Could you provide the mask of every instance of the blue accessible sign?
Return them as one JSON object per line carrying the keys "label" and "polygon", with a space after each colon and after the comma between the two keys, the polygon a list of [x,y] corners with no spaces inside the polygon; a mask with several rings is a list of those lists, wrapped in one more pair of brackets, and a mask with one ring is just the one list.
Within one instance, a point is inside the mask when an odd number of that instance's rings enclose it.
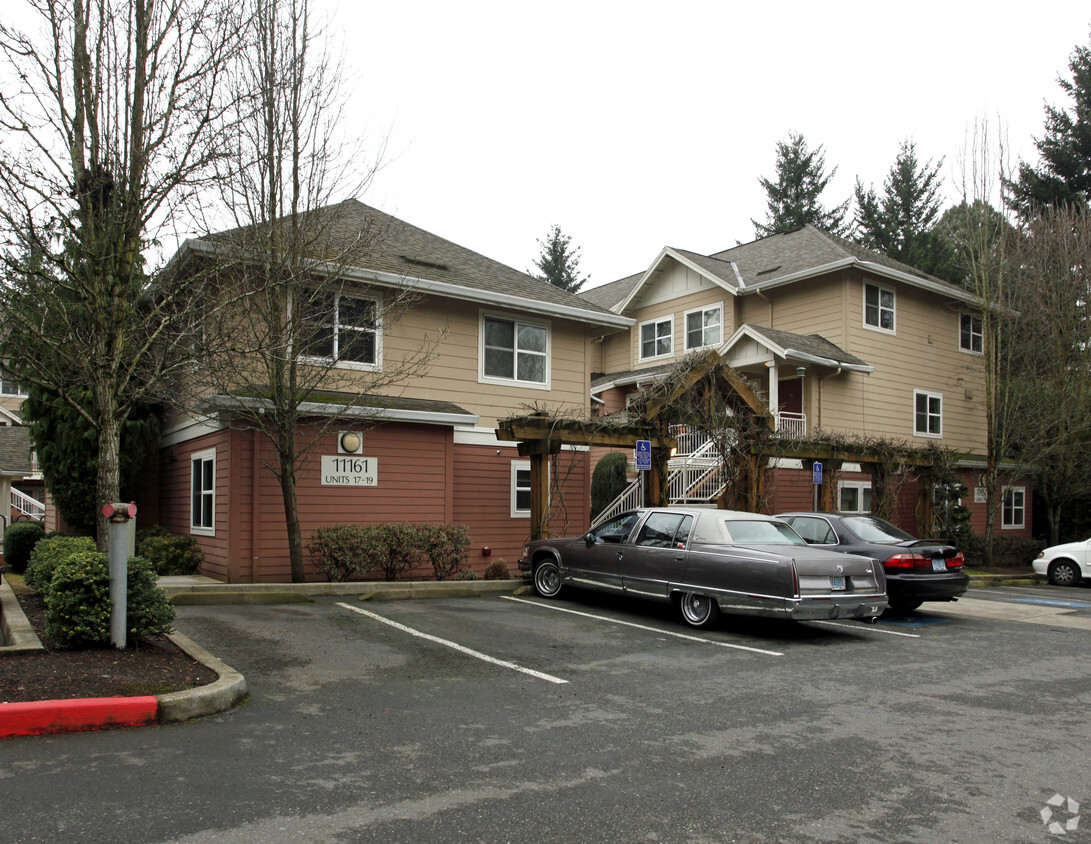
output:
{"label": "blue accessible sign", "polygon": [[818,485],[822,485],[822,473],[823,465],[820,461],[813,464],[813,484]]}
{"label": "blue accessible sign", "polygon": [[637,440],[635,453],[636,455],[636,467],[638,471],[649,471],[651,468],[651,445],[650,440]]}

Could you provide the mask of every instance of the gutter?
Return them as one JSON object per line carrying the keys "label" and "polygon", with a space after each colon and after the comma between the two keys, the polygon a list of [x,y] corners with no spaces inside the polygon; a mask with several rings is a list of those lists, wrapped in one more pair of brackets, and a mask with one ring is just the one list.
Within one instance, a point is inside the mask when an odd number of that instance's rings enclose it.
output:
{"label": "gutter", "polygon": [[[450,425],[476,425],[480,418],[478,414],[414,410],[395,408],[382,408],[365,405],[349,405],[338,403],[304,402],[299,405],[299,412],[304,415],[327,416],[331,417],[338,416],[343,418],[409,422],[421,424]],[[211,397],[204,402],[206,408],[230,412],[233,409],[241,407],[260,410],[270,404],[265,399],[245,397]]]}
{"label": "gutter", "polygon": [[844,363],[836,360],[813,355],[801,352],[794,349],[788,348],[784,350],[785,357],[790,356],[816,364],[849,371],[870,374],[875,371],[875,366]]}

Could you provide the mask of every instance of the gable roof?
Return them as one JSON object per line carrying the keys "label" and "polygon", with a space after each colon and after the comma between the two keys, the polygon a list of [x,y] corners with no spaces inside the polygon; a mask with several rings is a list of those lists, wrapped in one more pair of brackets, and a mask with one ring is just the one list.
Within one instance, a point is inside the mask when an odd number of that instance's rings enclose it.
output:
{"label": "gable roof", "polygon": [[744,323],[724,345],[723,357],[730,359],[731,349],[744,337],[752,338],[778,356],[784,358],[866,373],[871,373],[875,369],[858,357],[843,350],[835,344],[818,334],[805,335]]}
{"label": "gable roof", "polygon": [[[629,327],[633,321],[598,305],[353,199],[308,212],[305,223],[321,233],[310,250],[317,269],[331,268],[336,256],[350,254],[353,248],[360,248],[360,255],[346,259],[350,266],[336,265],[336,271],[349,279],[409,286],[415,290],[617,328]],[[221,255],[242,245],[242,230],[236,229],[185,242],[183,250],[206,255]]]}
{"label": "gable roof", "polygon": [[792,231],[769,236],[706,256],[671,247],[665,248],[645,273],[584,292],[580,296],[621,314],[667,258],[679,260],[689,265],[710,281],[726,289],[734,295],[743,295],[821,275],[845,267],[855,266],[867,272],[938,293],[963,302],[975,304],[978,298],[963,289],[884,255],[823,231],[810,224]]}

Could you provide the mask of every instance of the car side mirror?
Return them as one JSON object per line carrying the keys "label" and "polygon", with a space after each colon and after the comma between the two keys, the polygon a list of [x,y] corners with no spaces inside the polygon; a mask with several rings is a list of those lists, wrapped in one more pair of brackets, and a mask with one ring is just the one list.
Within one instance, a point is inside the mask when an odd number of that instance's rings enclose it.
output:
{"label": "car side mirror", "polygon": [[595,544],[596,540],[594,534],[589,532],[590,533],[585,534],[583,538],[586,545],[590,547]]}

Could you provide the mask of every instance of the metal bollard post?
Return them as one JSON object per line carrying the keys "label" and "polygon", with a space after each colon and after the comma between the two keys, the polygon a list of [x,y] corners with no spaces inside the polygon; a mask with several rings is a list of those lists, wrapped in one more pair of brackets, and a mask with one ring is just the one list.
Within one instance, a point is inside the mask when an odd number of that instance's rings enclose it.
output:
{"label": "metal bollard post", "polygon": [[103,508],[103,514],[109,521],[109,572],[111,609],[110,626],[112,644],[116,649],[124,650],[127,642],[127,565],[129,554],[129,521],[136,516],[136,502],[106,504]]}

